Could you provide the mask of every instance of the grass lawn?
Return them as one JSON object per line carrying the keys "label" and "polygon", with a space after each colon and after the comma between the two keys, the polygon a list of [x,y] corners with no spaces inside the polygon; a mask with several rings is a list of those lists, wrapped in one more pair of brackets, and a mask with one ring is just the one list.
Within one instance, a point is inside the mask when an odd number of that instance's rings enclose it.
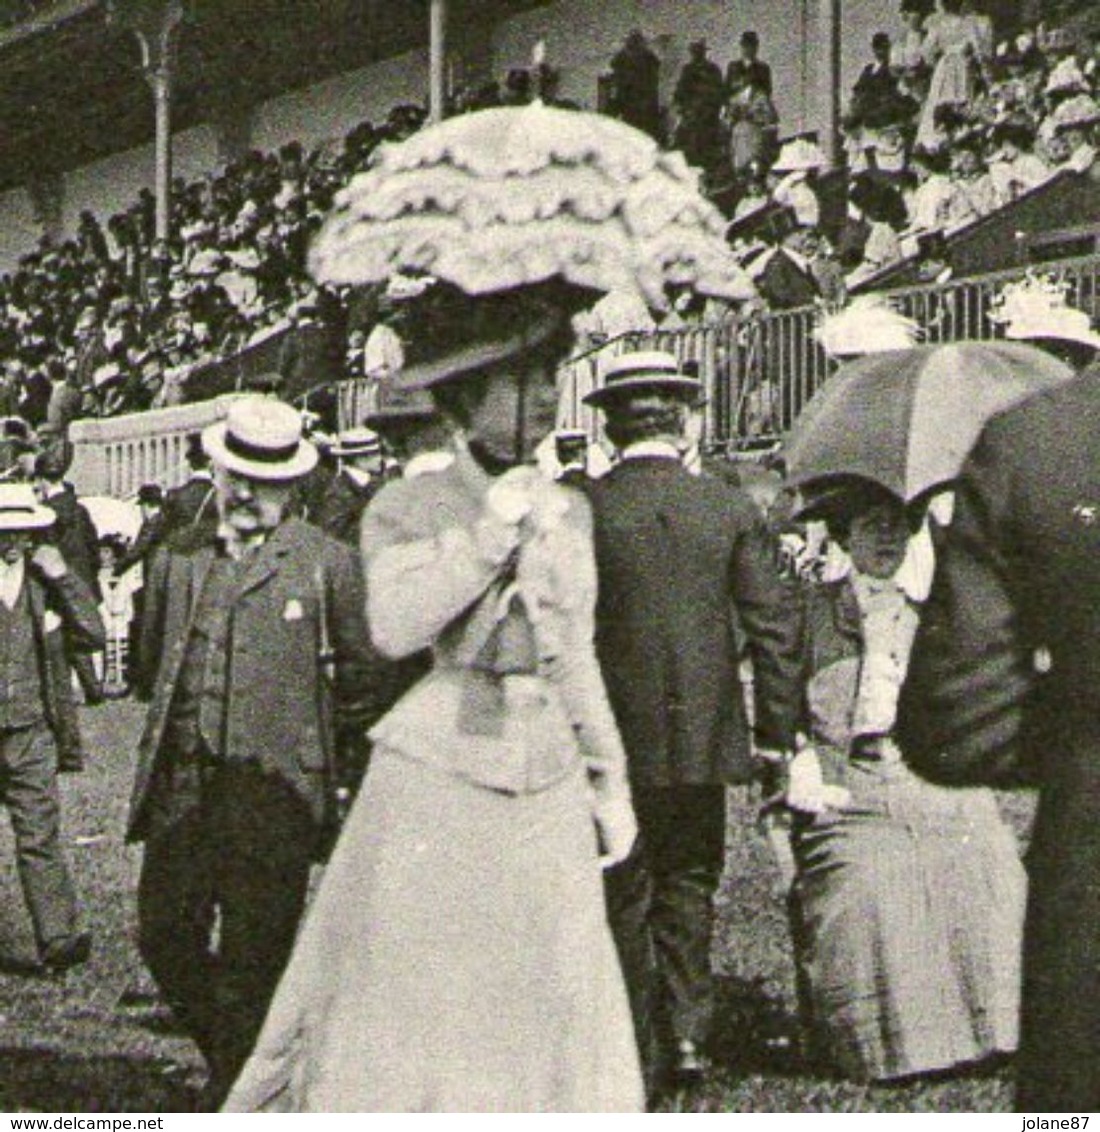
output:
{"label": "grass lawn", "polygon": [[[138,958],[134,942],[134,898],[140,852],[122,841],[141,707],[128,701],[82,712],[90,769],[62,780],[67,850],[96,944],[88,966],[56,980],[27,976],[13,970],[33,957],[33,946],[14,871],[11,837],[5,821],[0,827],[0,1111],[181,1113],[196,1110],[205,1072],[192,1043],[174,1033],[170,1019],[157,1007],[153,987]],[[699,1111],[834,1112],[895,1111],[1011,1111],[1011,1082],[1006,1071],[886,1087],[867,1087],[815,1077],[800,1063],[794,1013],[793,974],[777,871],[767,845],[754,830],[753,810],[746,797],[731,797],[730,854],[719,903],[720,928],[713,957],[721,980],[721,1007],[715,1029],[715,1069],[703,1093],[670,1104]],[[1031,804],[1027,798],[1010,798],[1006,807],[1019,830],[1025,830]]]}

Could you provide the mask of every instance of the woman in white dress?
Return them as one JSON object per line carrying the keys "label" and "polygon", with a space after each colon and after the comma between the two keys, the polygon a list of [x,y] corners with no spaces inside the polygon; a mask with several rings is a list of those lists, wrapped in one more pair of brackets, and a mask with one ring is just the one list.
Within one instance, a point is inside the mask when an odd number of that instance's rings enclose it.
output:
{"label": "woman in white dress", "polygon": [[936,149],[942,140],[935,123],[935,112],[940,105],[965,105],[973,98],[976,88],[976,78],[985,47],[982,31],[970,16],[962,14],[963,0],[941,0],[943,10],[928,17],[923,48],[925,59],[934,63],[929,89],[922,111],[916,138],[917,144]]}
{"label": "woman in white dress", "polygon": [[543,479],[530,463],[536,442],[553,427],[557,406],[554,375],[572,344],[565,310],[532,288],[472,299],[441,284],[422,299],[413,323],[432,328],[434,359],[407,367],[397,380],[409,388],[427,388],[456,430],[449,461],[427,474],[392,482],[372,502],[361,527],[372,635],[384,653],[401,658],[431,647],[434,668],[372,731],[373,758],[253,1055],[225,1105],[229,1111],[637,1111],[645,1104],[629,1006],[605,911],[600,864],[625,858],[636,836],[622,748],[592,649],[595,578],[588,504],[581,494]]}

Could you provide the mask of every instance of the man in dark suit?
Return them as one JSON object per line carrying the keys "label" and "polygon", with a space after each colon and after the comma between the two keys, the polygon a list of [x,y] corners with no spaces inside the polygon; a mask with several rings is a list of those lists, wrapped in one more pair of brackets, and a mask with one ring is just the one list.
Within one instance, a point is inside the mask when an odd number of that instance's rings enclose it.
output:
{"label": "man in dark suit", "polygon": [[[35,469],[39,496],[56,515],[56,520],[47,537],[54,543],[73,572],[90,591],[96,602],[101,601],[103,596],[99,580],[98,532],[86,507],[80,503],[71,484],[65,482],[64,477],[72,461],[73,448],[66,439],[59,438],[36,458]],[[100,704],[104,698],[101,681],[96,673],[92,656],[76,637],[68,642],[67,655],[89,705]],[[74,763],[79,763],[83,756],[74,752]]]}
{"label": "man in dark suit", "polygon": [[596,618],[596,651],[628,756],[628,768],[641,837],[632,857],[608,876],[609,908],[623,963],[651,1088],[660,1081],[658,1045],[665,1045],[672,1070],[681,1081],[696,1081],[702,1073],[701,1047],[707,1036],[713,993],[710,959],[712,900],[724,862],[726,784],[748,782],[756,770],[743,698],[733,624],[736,613],[755,669],[755,731],[761,747],[776,752],[792,750],[800,704],[798,622],[779,578],[776,545],[755,505],[739,491],[712,477],[692,475],[681,462],[686,420],[702,394],[699,380],[681,375],[674,357],[659,352],[622,355],[608,366],[605,385],[584,399],[605,411],[607,435],[619,451],[620,463],[590,487],[599,590]]}
{"label": "man in dark suit", "polygon": [[71,702],[71,675],[65,656],[65,641],[77,642],[87,649],[103,648],[105,631],[90,592],[54,545],[33,541],[55,522],[52,510],[38,505],[29,485],[0,484],[0,734],[0,801],[8,810],[14,832],[17,867],[43,968],[59,972],[87,961],[92,937],[78,929],[78,905],[62,847],[57,771],[65,765],[65,752],[80,748],[75,710]]}
{"label": "man in dark suit", "polygon": [[211,533],[217,524],[217,512],[209,459],[202,447],[201,436],[196,433],[188,436],[185,457],[189,470],[188,478],[185,483],[167,492],[163,507],[163,537],[167,538],[177,532],[199,524]]}
{"label": "man in dark suit", "polygon": [[1094,367],[1076,380],[1008,411],[988,425],[958,480],[954,519],[944,537],[933,587],[914,649],[900,711],[901,746],[916,769],[944,783],[1038,784],[1040,797],[1028,858],[1030,890],[1025,932],[1021,1042],[1017,1066],[1017,1109],[1026,1112],[1088,1112],[1100,1109],[1100,933],[1100,581],[1100,468],[1095,443],[1100,431],[1100,369]]}
{"label": "man in dark suit", "polygon": [[327,534],[349,545],[358,546],[360,518],[370,501],[387,480],[385,461],[380,436],[371,429],[359,427],[341,432],[330,451],[340,462],[339,470],[329,483],[314,521]]}
{"label": "man in dark suit", "polygon": [[214,543],[192,529],[193,549],[178,538],[155,557],[147,585],[142,656],[160,658],[139,691],[152,700],[140,747],[128,837],[146,844],[138,897],[140,951],[163,993],[206,1057],[211,1070],[210,1101],[219,1104],[249,1054],[291,949],[306,897],[310,866],[323,849],[332,783],[343,776],[341,756],[362,756],[365,729],[375,718],[375,657],[363,619],[363,587],[357,554],[287,512],[294,481],[310,471],[317,451],[301,437],[301,418],[288,405],[257,396],[233,404],[226,419],[203,432],[203,445],[215,463],[219,530]]}
{"label": "man in dark suit", "polygon": [[741,35],[739,43],[740,49],[740,57],[730,62],[727,68],[725,79],[728,94],[732,96],[751,82],[770,97],[772,93],[772,76],[770,66],[758,59],[759,45],[759,35],[754,31],[748,30]]}

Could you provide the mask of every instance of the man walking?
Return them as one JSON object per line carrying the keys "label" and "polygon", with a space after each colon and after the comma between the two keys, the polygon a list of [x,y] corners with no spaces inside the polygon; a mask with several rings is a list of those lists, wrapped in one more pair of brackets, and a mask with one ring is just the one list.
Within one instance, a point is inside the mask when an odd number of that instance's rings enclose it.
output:
{"label": "man walking", "polygon": [[8,810],[15,837],[17,866],[43,969],[60,972],[88,960],[92,937],[78,929],[77,901],[62,851],[57,780],[59,753],[79,746],[65,647],[66,637],[87,650],[103,648],[105,633],[93,597],[53,544],[32,542],[55,522],[53,511],[38,504],[30,485],[0,485],[0,799]]}
{"label": "man walking", "polygon": [[330,536],[353,546],[358,546],[360,518],[370,501],[386,481],[385,460],[379,435],[370,429],[359,427],[341,433],[330,451],[340,462],[340,468],[326,489],[315,523]]}
{"label": "man walking", "polygon": [[152,673],[150,710],[139,752],[128,837],[146,843],[138,897],[140,951],[163,993],[210,1063],[210,1101],[219,1105],[253,1045],[291,948],[305,901],[310,867],[323,849],[331,786],[341,773],[337,756],[357,754],[372,720],[372,669],[377,663],[363,619],[363,588],[356,554],[287,512],[295,482],[315,465],[316,449],[301,437],[301,419],[291,407],[268,398],[250,396],[233,404],[226,419],[203,432],[202,445],[214,462],[218,539],[197,539],[193,550],[172,543],[155,557],[147,585],[142,656],[160,659]]}
{"label": "man walking", "polygon": [[[56,516],[47,536],[58,548],[69,567],[88,589],[97,603],[103,599],[99,578],[99,558],[98,533],[89,512],[79,500],[73,487],[64,478],[71,464],[73,453],[72,445],[67,440],[59,439],[36,458],[35,467],[39,496]],[[96,673],[92,655],[75,640],[69,640],[67,652],[68,660],[79,681],[87,705],[99,705],[104,699],[101,681]]]}
{"label": "man walking", "polygon": [[713,896],[724,864],[726,784],[747,782],[754,773],[753,752],[738,673],[739,657],[733,629],[735,613],[754,665],[756,734],[761,748],[786,751],[793,749],[800,700],[797,620],[781,585],[774,542],[753,502],[720,480],[691,474],[681,463],[688,413],[701,399],[702,383],[681,373],[671,354],[647,352],[622,355],[608,366],[604,386],[584,399],[605,411],[606,433],[621,455],[617,466],[591,486],[599,593],[596,616],[597,654],[624,743],[641,838],[631,857],[608,876],[609,907],[632,998],[640,1046],[648,1064],[651,1087],[658,1083],[660,1069],[670,1068],[678,1082],[693,1083],[702,1075],[701,1047],[707,1036],[713,993],[710,960]]}

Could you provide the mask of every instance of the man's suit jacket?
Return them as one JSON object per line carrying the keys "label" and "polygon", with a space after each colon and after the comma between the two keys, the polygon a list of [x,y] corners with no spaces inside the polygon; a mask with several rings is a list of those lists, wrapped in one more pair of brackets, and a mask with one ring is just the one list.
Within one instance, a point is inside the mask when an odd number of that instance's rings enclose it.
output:
{"label": "man's suit jacket", "polygon": [[1075,381],[1024,403],[988,424],[959,481],[954,520],[944,536],[932,591],[914,649],[900,711],[899,731],[906,756],[920,772],[943,782],[1007,784],[1030,781],[1042,787],[1029,855],[1030,893],[1025,952],[1025,995],[1019,1081],[1024,1111],[1089,1111],[1100,1107],[1100,1062],[1096,1057],[1096,1020],[1100,1015],[1100,639],[1100,367]]}
{"label": "man's suit jacket", "polygon": [[349,545],[358,546],[360,520],[364,510],[386,481],[382,475],[373,477],[366,485],[360,485],[344,472],[339,472],[329,483],[314,522],[327,534]]}
{"label": "man's suit jacket", "polygon": [[[256,552],[234,594],[224,713],[225,758],[253,762],[284,781],[320,823],[325,816],[326,786],[339,771],[335,764],[338,737],[359,738],[387,705],[384,664],[372,648],[365,622],[362,576],[357,554],[301,520],[288,518]],[[218,548],[206,543],[187,553],[166,548],[155,556],[147,585],[141,656],[160,659],[155,669],[142,671],[146,684],[138,691],[152,702],[139,750],[129,829],[130,840],[141,840],[179,817],[180,800],[172,798],[171,751],[165,741],[166,726],[192,625],[196,601]],[[330,681],[320,655],[327,639],[333,658],[334,678]]]}
{"label": "man's suit jacket", "polygon": [[55,512],[56,520],[47,537],[57,546],[69,567],[92,592],[97,601],[101,600],[102,594],[99,582],[99,564],[98,533],[87,509],[78,499],[72,486],[66,483],[62,490],[51,496],[45,503]]}
{"label": "man's suit jacket", "polygon": [[798,612],[779,579],[774,541],[755,505],[744,494],[713,478],[692,476],[674,458],[625,459],[591,487],[598,580],[596,644],[608,692],[628,753],[631,781],[652,786],[746,781],[751,776],[751,750],[739,676],[733,612],[744,630],[755,670],[756,732],[763,746],[792,747],[800,708]]}
{"label": "man's suit jacket", "polygon": [[163,508],[165,536],[200,522],[208,522],[213,528],[217,520],[217,510],[212,481],[207,477],[190,478],[186,483],[167,492]]}
{"label": "man's suit jacket", "polygon": [[82,747],[76,708],[72,690],[72,673],[66,658],[66,642],[85,652],[94,652],[105,647],[105,630],[92,593],[71,567],[67,575],[60,579],[46,580],[28,563],[25,581],[28,591],[45,717],[56,743],[60,767],[67,770],[81,769]]}

